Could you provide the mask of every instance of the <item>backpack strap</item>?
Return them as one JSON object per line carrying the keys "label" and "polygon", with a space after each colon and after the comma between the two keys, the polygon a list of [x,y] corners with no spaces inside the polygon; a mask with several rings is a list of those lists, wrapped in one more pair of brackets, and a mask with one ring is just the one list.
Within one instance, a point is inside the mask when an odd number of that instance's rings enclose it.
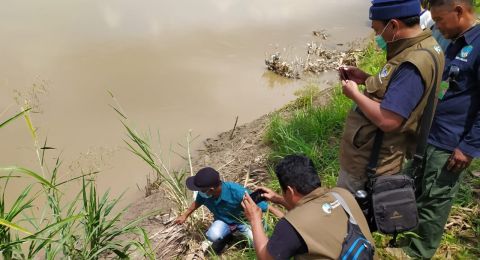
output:
{"label": "backpack strap", "polygon": [[331,193],[340,204],[349,217],[349,221],[353,224],[358,225],[352,213],[351,212],[349,207],[343,198],[336,192],[332,191],[331,190],[330,195]]}

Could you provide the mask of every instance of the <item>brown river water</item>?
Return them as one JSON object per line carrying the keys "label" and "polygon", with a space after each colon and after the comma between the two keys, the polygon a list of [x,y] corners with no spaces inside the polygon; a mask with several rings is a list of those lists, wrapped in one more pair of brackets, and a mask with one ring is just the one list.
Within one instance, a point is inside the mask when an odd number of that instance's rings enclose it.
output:
{"label": "brown river water", "polygon": [[[107,91],[113,92],[137,130],[159,132],[164,153],[167,159],[169,146],[178,151],[178,142],[183,143],[189,129],[198,136],[191,149],[201,148],[201,140],[233,127],[236,115],[241,125],[284,105],[295,98],[293,92],[308,82],[282,79],[265,70],[264,60],[267,53],[286,48],[293,53],[303,53],[307,42],[313,39],[312,30],[326,29],[330,36],[325,44],[335,47],[337,43],[344,43],[367,36],[370,31],[368,20],[369,1],[351,0],[264,0],[260,1],[238,0],[188,0],[184,1],[164,0],[42,0],[3,0],[0,12],[0,122],[19,110],[14,99],[16,90],[26,94],[33,89],[44,86],[47,91],[33,100],[39,113],[31,114],[41,142],[48,138],[48,145],[58,149],[47,151],[45,158],[49,163],[60,154],[63,161],[61,175],[73,176],[91,169],[102,171],[97,177],[100,192],[110,189],[115,196],[127,190],[123,204],[133,201],[143,196],[136,186],[143,187],[149,168],[125,149],[125,132],[114,111],[108,106],[112,101]],[[32,140],[24,121],[20,119],[0,130],[0,166],[20,165],[39,171]],[[7,194],[10,201],[26,184],[26,180],[15,180]],[[326,73],[322,78],[332,80],[336,76]],[[172,155],[172,166],[178,167],[176,156]]]}

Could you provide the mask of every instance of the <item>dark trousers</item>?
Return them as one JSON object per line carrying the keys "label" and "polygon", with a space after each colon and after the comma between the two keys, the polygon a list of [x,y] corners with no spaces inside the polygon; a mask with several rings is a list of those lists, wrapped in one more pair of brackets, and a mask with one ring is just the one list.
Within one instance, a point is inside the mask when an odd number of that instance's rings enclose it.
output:
{"label": "dark trousers", "polygon": [[[452,204],[454,198],[459,188],[461,175],[466,171],[458,172],[451,172],[446,169],[451,152],[437,148],[428,144],[425,154],[423,172],[417,173],[417,176],[410,176],[415,178],[418,211],[419,217],[419,224],[415,232],[420,238],[410,238],[408,247],[404,248],[407,254],[415,258],[430,259],[435,253],[440,243]],[[412,175],[409,162],[403,172],[408,175]]]}

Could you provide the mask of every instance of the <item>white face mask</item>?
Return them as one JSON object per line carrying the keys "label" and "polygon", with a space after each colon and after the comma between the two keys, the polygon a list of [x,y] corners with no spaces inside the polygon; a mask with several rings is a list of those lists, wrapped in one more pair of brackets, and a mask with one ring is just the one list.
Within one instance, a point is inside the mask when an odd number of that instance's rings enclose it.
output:
{"label": "white face mask", "polygon": [[208,199],[206,198],[211,198],[211,195],[209,195],[205,193],[198,191],[198,195],[203,198]]}

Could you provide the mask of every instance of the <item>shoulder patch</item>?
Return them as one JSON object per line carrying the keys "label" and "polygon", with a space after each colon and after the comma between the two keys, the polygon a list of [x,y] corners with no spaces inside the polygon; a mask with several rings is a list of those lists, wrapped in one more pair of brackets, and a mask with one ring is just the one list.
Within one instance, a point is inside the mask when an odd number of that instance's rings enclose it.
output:
{"label": "shoulder patch", "polygon": [[385,64],[385,65],[381,71],[380,73],[380,77],[384,78],[388,76],[391,71],[391,65],[389,64]]}
{"label": "shoulder patch", "polygon": [[440,46],[438,45],[436,45],[433,47],[435,51],[439,54],[443,53],[442,52],[442,50]]}

